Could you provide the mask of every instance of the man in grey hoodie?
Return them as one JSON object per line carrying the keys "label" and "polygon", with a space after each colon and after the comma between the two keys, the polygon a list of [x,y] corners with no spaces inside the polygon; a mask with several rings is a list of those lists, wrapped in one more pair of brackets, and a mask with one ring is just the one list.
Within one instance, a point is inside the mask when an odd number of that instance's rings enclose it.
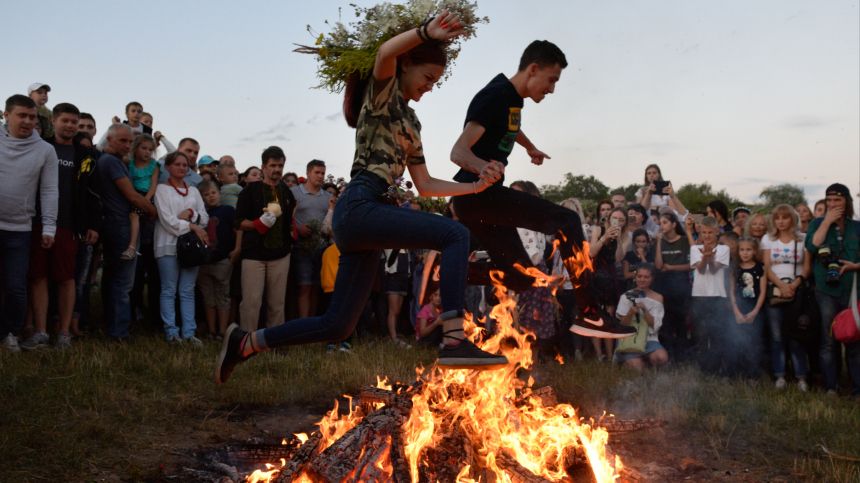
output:
{"label": "man in grey hoodie", "polygon": [[33,100],[23,95],[13,95],[6,100],[4,114],[7,124],[0,127],[0,213],[0,266],[2,270],[2,287],[5,297],[0,313],[0,336],[4,348],[11,352],[19,352],[18,335],[24,323],[27,299],[26,286],[32,224],[32,219],[35,215],[37,195],[40,202],[42,229],[42,247],[49,248],[53,246],[58,208],[58,160],[54,148],[43,140],[34,129],[37,119],[37,106]]}

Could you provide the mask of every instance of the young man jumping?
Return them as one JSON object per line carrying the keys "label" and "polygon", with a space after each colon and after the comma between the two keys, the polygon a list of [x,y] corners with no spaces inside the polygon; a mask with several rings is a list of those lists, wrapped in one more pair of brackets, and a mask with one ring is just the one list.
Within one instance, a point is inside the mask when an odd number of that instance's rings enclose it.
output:
{"label": "young man jumping", "polygon": [[[503,186],[503,176],[484,192],[454,197],[454,209],[461,221],[486,249],[491,259],[489,269],[503,272],[503,284],[510,289],[523,292],[533,286],[536,279],[525,271],[533,265],[523,246],[516,229],[520,227],[555,236],[559,241],[559,250],[574,286],[579,314],[571,330],[580,335],[602,338],[624,338],[632,335],[637,331],[601,311],[592,294],[590,285],[591,267],[587,251],[583,251],[584,238],[581,220],[575,212],[541,198]],[[539,103],[548,94],[552,93],[567,62],[563,53],[557,46],[547,41],[533,41],[522,55],[517,73],[509,79],[503,74],[498,75],[474,97],[468,109],[463,132],[452,149],[451,160],[461,168],[454,179],[462,183],[479,182],[481,173],[490,162],[503,172],[515,143],[525,148],[533,164],[540,165],[550,157],[535,147],[520,128],[521,114],[525,97]],[[476,271],[470,270],[470,280],[481,278]],[[479,284],[488,284],[485,274]]]}

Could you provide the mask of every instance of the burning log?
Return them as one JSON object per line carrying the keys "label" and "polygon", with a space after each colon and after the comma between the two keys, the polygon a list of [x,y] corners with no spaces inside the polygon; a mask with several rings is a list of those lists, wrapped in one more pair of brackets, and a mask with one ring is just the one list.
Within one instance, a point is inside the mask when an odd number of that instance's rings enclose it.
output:
{"label": "burning log", "polygon": [[510,477],[513,483],[552,483],[551,481],[536,475],[524,467],[509,453],[503,449],[496,453],[495,461],[497,466],[505,471]]}
{"label": "burning log", "polygon": [[297,439],[293,439],[287,444],[244,444],[227,447],[227,463],[234,465],[249,466],[279,461],[281,459],[290,460],[292,456],[296,451],[299,445]]}
{"label": "burning log", "polygon": [[292,458],[276,476],[274,483],[291,483],[295,477],[299,475],[307,463],[318,454],[323,437],[322,432],[316,431],[310,435],[307,441],[298,448]]}
{"label": "burning log", "polygon": [[468,465],[470,477],[476,479],[476,467],[472,445],[472,441],[460,421],[449,422],[445,421],[438,430],[436,434],[441,436],[441,440],[434,446],[426,448],[421,452],[419,472],[419,483],[430,483],[438,481],[455,481],[460,472]]}
{"label": "burning log", "polygon": [[406,438],[402,428],[398,427],[391,435],[391,447],[390,456],[393,472],[392,476],[395,483],[412,483],[412,480],[408,462],[405,453],[405,448]]}
{"label": "burning log", "polygon": [[328,483],[340,482],[355,469],[360,462],[363,453],[371,446],[375,450],[382,446],[385,439],[407,420],[397,407],[387,407],[371,413],[334,443],[312,460],[308,467],[308,472],[312,474],[315,481],[320,481]]}
{"label": "burning log", "polygon": [[402,394],[399,394],[388,390],[371,387],[364,387],[360,390],[359,397],[362,403],[381,403],[397,409],[403,415],[409,415],[412,408],[412,391],[408,391]]}
{"label": "burning log", "polygon": [[620,420],[611,419],[609,420],[602,420],[594,423],[594,428],[601,428],[607,431],[610,436],[645,430],[653,429],[667,426],[669,422],[651,419],[642,419]]}

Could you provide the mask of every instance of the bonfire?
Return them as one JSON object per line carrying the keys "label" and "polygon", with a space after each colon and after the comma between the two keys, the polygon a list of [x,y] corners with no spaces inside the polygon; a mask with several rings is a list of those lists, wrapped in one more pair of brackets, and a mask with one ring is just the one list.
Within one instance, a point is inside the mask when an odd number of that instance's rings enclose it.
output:
{"label": "bonfire", "polygon": [[[529,483],[571,482],[573,473],[587,471],[587,481],[606,483],[621,481],[642,481],[636,473],[625,468],[607,445],[609,434],[627,432],[664,425],[656,421],[617,421],[611,415],[598,421],[581,419],[571,405],[559,404],[551,387],[533,390],[534,379],[521,380],[517,370],[532,368],[533,358],[529,332],[514,327],[512,315],[517,303],[506,295],[500,274],[494,274],[500,300],[490,315],[499,329],[490,336],[467,316],[465,326],[466,336],[485,351],[504,353],[510,364],[501,370],[487,371],[417,369],[417,379],[409,384],[391,384],[385,379],[378,380],[376,386],[363,388],[356,400],[351,398],[348,411],[341,415],[337,405],[318,423],[319,429],[310,435],[298,434],[293,442],[284,441],[284,459],[268,465],[269,471],[255,471],[246,481],[250,483],[268,482],[284,483],[387,482],[408,483],[489,483],[496,482]],[[536,272],[538,283],[557,286],[559,280]]]}

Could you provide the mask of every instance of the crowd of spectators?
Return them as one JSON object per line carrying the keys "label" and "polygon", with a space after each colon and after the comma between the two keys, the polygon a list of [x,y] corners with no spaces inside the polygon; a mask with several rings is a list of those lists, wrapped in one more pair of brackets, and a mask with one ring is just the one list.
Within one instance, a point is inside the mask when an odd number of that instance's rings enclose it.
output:
{"label": "crowd of spectators", "polygon": [[[327,173],[325,161],[308,161],[303,177],[285,170],[286,154],[276,145],[263,150],[259,164],[240,173],[232,156],[200,156],[201,144],[187,136],[175,145],[153,127],[153,118],[137,101],[127,104],[125,121],[115,117],[98,142],[96,119],[67,102],[47,109],[49,86],[36,83],[24,94],[7,98],[0,135],[0,267],[3,291],[1,337],[5,351],[34,350],[52,345],[59,350],[70,349],[72,340],[100,328],[117,343],[132,343],[129,329],[159,331],[170,344],[202,346],[205,339],[220,340],[231,321],[248,331],[323,312],[331,296],[339,254],[331,236],[331,213],[346,182]],[[843,351],[828,329],[837,312],[848,307],[854,274],[860,267],[859,229],[848,188],[835,183],[813,207],[781,205],[765,213],[713,199],[702,213],[689,213],[657,165],[649,165],[635,200],[618,193],[597,202],[595,213],[584,213],[579,199],[566,199],[559,204],[579,214],[593,267],[592,287],[605,311],[642,332],[624,341],[592,339],[591,343],[569,331],[577,310],[573,289],[552,237],[520,228],[517,232],[536,269],[565,281],[557,287],[537,287],[517,294],[517,325],[533,334],[540,360],[561,356],[613,361],[638,370],[671,362],[694,362],[710,373],[756,379],[766,372],[780,389],[793,379],[800,390],[807,392],[815,376],[827,393],[837,394]],[[384,251],[373,292],[357,329],[360,336],[374,332],[406,350],[416,343],[438,345],[441,340],[439,293],[430,283],[438,253],[394,248]],[[493,287],[469,286],[466,309],[493,330],[488,314],[496,300]],[[450,201],[415,198],[409,190],[397,189],[403,209],[424,210],[457,219]],[[189,232],[211,248],[206,263],[187,267],[177,250]],[[844,345],[854,398],[860,396],[860,342]],[[98,283],[104,313],[99,321],[90,316],[89,301]],[[530,181],[515,181],[510,187],[541,197],[540,190]],[[473,239],[471,263],[485,262],[486,253]],[[350,350],[349,340],[328,346],[329,352]]]}

